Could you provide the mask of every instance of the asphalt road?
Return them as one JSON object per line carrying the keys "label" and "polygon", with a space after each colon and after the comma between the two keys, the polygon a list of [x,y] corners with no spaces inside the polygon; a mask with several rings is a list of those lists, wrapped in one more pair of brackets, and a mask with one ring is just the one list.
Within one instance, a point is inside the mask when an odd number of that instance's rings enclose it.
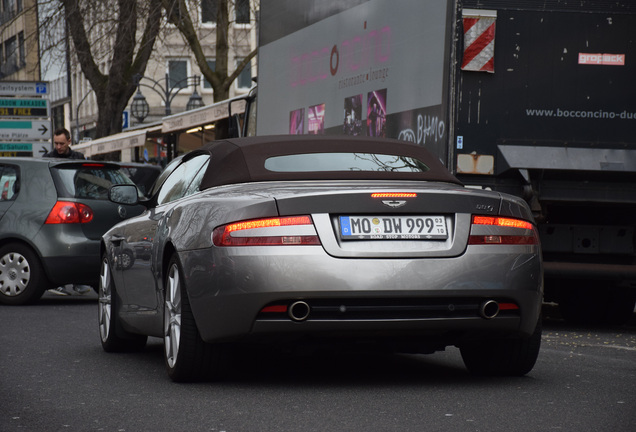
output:
{"label": "asphalt road", "polygon": [[568,326],[548,307],[541,356],[530,375],[520,378],[474,378],[465,371],[457,348],[430,355],[388,355],[324,351],[316,355],[271,355],[255,353],[236,366],[234,373],[221,383],[173,384],[164,372],[161,340],[152,338],[144,351],[131,354],[108,354],[102,351],[98,338],[96,296],[82,297],[47,297],[35,306],[14,307],[0,306],[0,431],[291,431],[632,431],[636,430],[636,317],[625,327],[606,329],[587,329]]}

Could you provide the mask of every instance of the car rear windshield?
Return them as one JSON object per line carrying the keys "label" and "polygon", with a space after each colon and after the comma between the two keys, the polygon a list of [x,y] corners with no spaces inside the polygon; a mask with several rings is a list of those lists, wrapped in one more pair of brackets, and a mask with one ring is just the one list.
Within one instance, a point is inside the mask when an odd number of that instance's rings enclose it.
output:
{"label": "car rear windshield", "polygon": [[118,184],[135,184],[117,167],[107,166],[99,164],[89,164],[81,165],[63,165],[55,167],[51,170],[59,196],[65,198],[78,198],[107,200],[109,188],[113,185]]}
{"label": "car rear windshield", "polygon": [[265,169],[276,172],[304,172],[347,171],[400,172],[425,172],[429,170],[428,166],[416,158],[405,156],[369,153],[337,153],[312,153],[277,156],[268,158],[265,162]]}

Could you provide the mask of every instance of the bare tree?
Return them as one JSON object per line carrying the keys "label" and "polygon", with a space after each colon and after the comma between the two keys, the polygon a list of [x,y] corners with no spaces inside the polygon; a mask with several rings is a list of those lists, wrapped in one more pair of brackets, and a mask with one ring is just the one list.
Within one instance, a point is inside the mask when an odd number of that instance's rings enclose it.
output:
{"label": "bare tree", "polygon": [[162,16],[162,0],[60,0],[77,59],[83,73],[95,93],[98,109],[96,136],[101,137],[122,131],[122,113],[135,90],[133,78],[136,74],[143,74],[153,50],[156,38],[161,28]]}
{"label": "bare tree", "polygon": [[232,84],[257,53],[256,48],[247,54],[230,74],[228,62],[230,47],[230,38],[229,34],[230,22],[230,0],[216,0],[217,9],[216,16],[215,68],[213,69],[209,66],[201,41],[199,29],[194,24],[189,6],[198,4],[202,2],[189,2],[185,0],[161,0],[167,14],[167,20],[177,28],[190,48],[203,75],[212,87],[215,101],[220,101],[228,99],[230,95],[230,89]]}

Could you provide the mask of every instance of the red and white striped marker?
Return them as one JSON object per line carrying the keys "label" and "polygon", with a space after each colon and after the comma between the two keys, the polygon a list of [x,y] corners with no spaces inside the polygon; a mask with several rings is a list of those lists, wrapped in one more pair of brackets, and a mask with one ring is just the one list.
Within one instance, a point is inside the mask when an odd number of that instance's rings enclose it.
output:
{"label": "red and white striped marker", "polygon": [[463,18],[464,32],[464,54],[461,69],[469,71],[482,71],[494,73],[494,57],[495,31],[496,17],[473,17],[469,16]]}

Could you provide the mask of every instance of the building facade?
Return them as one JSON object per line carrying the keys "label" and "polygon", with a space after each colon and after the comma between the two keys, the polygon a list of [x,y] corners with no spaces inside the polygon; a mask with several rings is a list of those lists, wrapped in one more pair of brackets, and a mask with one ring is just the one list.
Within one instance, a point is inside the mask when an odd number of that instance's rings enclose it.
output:
{"label": "building facade", "polygon": [[[130,106],[131,100],[124,115],[124,131],[141,128],[145,126],[160,123],[164,117],[185,112],[193,96],[201,96],[203,106],[213,104],[214,96],[211,86],[202,75],[194,57],[179,31],[171,24],[164,24],[155,46],[144,75],[140,81],[139,90],[147,102],[149,111],[144,118],[136,118]],[[76,61],[71,61],[71,91],[72,95],[70,104],[73,117],[70,127],[76,142],[85,144],[94,139],[98,111],[94,93]],[[256,47],[257,19],[256,9],[258,2],[254,0],[231,0],[230,5],[230,20],[229,37],[230,47],[228,62],[230,73]],[[216,62],[215,54],[216,28],[216,0],[190,1],[190,13],[197,26],[198,36],[209,64],[213,69]],[[162,141],[163,136],[159,133],[146,138],[145,148],[131,155],[103,155],[104,158],[123,160],[134,160],[138,158],[160,159],[165,151]],[[252,78],[256,76],[256,57],[232,85],[230,97],[246,94],[253,84]],[[108,64],[104,61],[102,70],[107,70]],[[178,152],[190,150],[186,148]]]}
{"label": "building facade", "polygon": [[37,81],[41,80],[40,72],[38,30],[37,0],[1,0],[0,5],[0,80],[13,81]]}

